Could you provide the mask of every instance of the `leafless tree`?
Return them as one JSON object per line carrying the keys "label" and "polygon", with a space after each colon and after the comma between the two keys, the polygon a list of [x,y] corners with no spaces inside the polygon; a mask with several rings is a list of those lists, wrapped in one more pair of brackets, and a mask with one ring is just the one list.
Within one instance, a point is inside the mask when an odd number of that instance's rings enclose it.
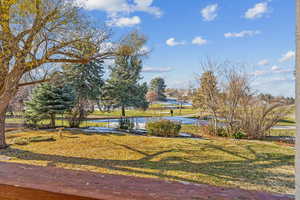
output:
{"label": "leafless tree", "polygon": [[229,69],[231,70],[226,70],[224,74],[225,76],[224,78],[225,82],[223,86],[221,98],[220,102],[222,107],[221,117],[225,119],[227,132],[229,136],[230,135],[240,132],[246,133],[247,137],[253,139],[261,138],[265,136],[265,134],[283,118],[287,115],[289,109],[287,107],[284,103],[280,102],[274,102],[262,100],[255,92],[251,87],[251,78],[248,74],[238,70],[235,68]]}
{"label": "leafless tree", "polygon": [[262,101],[255,97],[245,97],[243,101],[242,100],[240,105],[241,109],[238,110],[236,118],[238,119],[238,126],[240,130],[248,134],[247,135],[248,138],[253,139],[264,138],[270,129],[278,123],[281,119],[287,115],[289,109],[282,103],[270,103]]}
{"label": "leafless tree", "polygon": [[74,1],[68,0],[24,0],[20,1],[14,0],[0,0],[0,148],[6,147],[5,138],[5,115],[7,107],[12,98],[16,95],[19,87],[32,84],[44,80],[36,80],[32,82],[20,82],[23,76],[43,66],[53,67],[57,63],[86,63],[93,59],[103,59],[113,54],[102,46],[109,36],[106,31],[100,30],[94,27],[83,15],[79,8],[74,5]]}
{"label": "leafless tree", "polygon": [[250,138],[263,138],[267,132],[282,119],[287,115],[289,110],[285,103],[280,101],[267,101],[261,98],[251,87],[251,76],[243,71],[243,65],[226,62],[222,64],[222,69],[218,73],[212,69],[204,72],[201,78],[199,87],[194,96],[193,104],[204,109],[206,113],[212,116],[214,120],[214,134],[216,135],[220,127],[217,123],[220,120],[224,122],[224,128],[226,131],[226,135],[231,136],[239,132],[244,132]]}
{"label": "leafless tree", "polygon": [[146,97],[147,101],[151,104],[158,99],[158,94],[156,92],[152,91],[148,91],[146,95]]}

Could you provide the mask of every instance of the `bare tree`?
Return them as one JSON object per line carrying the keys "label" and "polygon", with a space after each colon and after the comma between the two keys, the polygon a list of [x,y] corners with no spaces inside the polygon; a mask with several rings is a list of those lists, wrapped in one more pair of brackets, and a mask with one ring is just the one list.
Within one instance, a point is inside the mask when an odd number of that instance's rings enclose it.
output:
{"label": "bare tree", "polygon": [[14,0],[0,0],[0,148],[6,147],[5,138],[5,115],[6,109],[10,101],[16,94],[20,86],[32,84],[30,82],[20,83],[21,78],[25,74],[47,64],[50,68],[54,63],[86,63],[95,58],[105,58],[111,54],[111,52],[103,51],[102,45],[109,36],[105,31],[98,30],[90,24],[71,0],[24,0],[20,1]]}
{"label": "bare tree", "polygon": [[248,138],[255,139],[265,137],[266,133],[274,126],[284,117],[287,115],[288,111],[287,105],[286,107],[284,103],[278,102],[271,102],[267,100],[264,100],[257,96],[253,90],[251,89],[250,78],[247,74],[240,71],[235,68],[225,71],[225,81],[222,93],[220,102],[222,107],[221,117],[225,119],[226,127],[228,135],[232,135],[241,132],[245,132]]}
{"label": "bare tree", "polygon": [[[193,105],[204,110],[207,113],[213,117],[213,134],[217,135],[221,125],[217,123],[220,120],[224,121],[224,128],[227,136],[231,136],[240,132],[246,133],[249,138],[260,138],[264,137],[266,133],[284,117],[287,115],[289,109],[284,102],[278,101],[270,101],[262,99],[261,95],[257,95],[251,88],[251,77],[243,71],[244,66],[237,64],[226,62],[221,66],[223,67],[222,71],[219,69],[218,73],[210,67],[210,70],[205,71],[202,75],[200,81],[200,86],[194,96]],[[209,63],[206,66],[215,66]]]}
{"label": "bare tree", "polygon": [[158,94],[156,92],[152,91],[148,91],[146,95],[146,97],[147,101],[151,104],[158,99]]}
{"label": "bare tree", "polygon": [[249,96],[242,98],[245,100],[241,101],[240,108],[237,113],[238,125],[240,130],[246,133],[248,138],[253,139],[264,138],[270,129],[278,123],[281,119],[287,115],[289,109],[282,103],[271,103],[264,101],[259,100],[257,97]]}
{"label": "bare tree", "polygon": [[246,74],[239,71],[235,68],[225,68],[224,73],[222,88],[222,93],[220,97],[219,105],[221,106],[221,117],[225,119],[227,126],[228,131],[228,135],[238,132],[240,128],[237,124],[238,123],[237,118],[238,113],[240,109],[241,102],[246,99],[252,95],[250,89],[249,80]]}

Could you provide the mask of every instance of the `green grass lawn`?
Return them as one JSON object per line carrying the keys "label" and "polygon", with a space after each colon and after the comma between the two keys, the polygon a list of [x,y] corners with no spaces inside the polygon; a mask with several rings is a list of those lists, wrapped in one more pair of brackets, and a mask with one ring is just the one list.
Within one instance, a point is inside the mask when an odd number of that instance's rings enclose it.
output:
{"label": "green grass lawn", "polygon": [[[170,110],[152,110],[150,109],[145,111],[141,110],[137,110],[135,109],[133,110],[126,110],[126,116],[130,117],[135,116],[140,116],[138,117],[147,116],[157,117],[162,116],[170,116]],[[107,112],[96,111],[88,116],[91,118],[96,117],[120,117],[121,115],[121,111],[119,110],[113,110],[115,111]],[[175,116],[197,114],[198,110],[190,108],[186,108],[181,110],[181,113],[179,109],[176,109],[172,111],[174,112],[173,115]]]}
{"label": "green grass lawn", "polygon": [[202,134],[199,126],[193,125],[183,124],[181,129],[180,132],[193,134],[197,135],[202,136]]}
{"label": "green grass lawn", "polygon": [[5,122],[6,120],[6,123],[24,123],[24,119],[16,118],[6,118]]}
{"label": "green grass lawn", "polygon": [[[22,163],[45,166],[53,166],[70,169],[90,171],[104,173],[156,178],[179,181],[209,184],[220,186],[233,187],[237,187],[246,189],[285,193],[294,193],[294,151],[291,147],[278,145],[270,142],[223,139],[205,140],[179,139],[148,137],[128,135],[102,134],[87,134],[80,132],[64,132],[62,138],[55,132],[36,131],[26,132],[12,133],[7,136],[8,140],[11,145],[7,150],[0,150],[0,155],[5,155],[12,158],[9,162]],[[57,141],[35,142],[25,145],[19,145],[13,144],[16,139],[27,137],[36,137],[38,136],[53,136]]]}
{"label": "green grass lawn", "polygon": [[269,135],[272,136],[295,136],[296,134],[296,130],[294,129],[292,130],[271,130]]}
{"label": "green grass lawn", "polygon": [[295,120],[289,119],[282,119],[284,120],[280,120],[277,124],[279,126],[296,126],[296,124]]}
{"label": "green grass lawn", "polygon": [[[107,125],[107,123],[105,122],[95,122],[84,120],[80,126],[81,127],[106,127]],[[6,123],[11,123],[24,124],[24,120],[23,119],[13,118],[8,118],[10,119],[6,119]],[[55,120],[56,126],[63,126],[67,127],[69,126],[69,122],[66,120]],[[50,124],[50,120],[44,120],[38,123],[40,125],[48,125]]]}

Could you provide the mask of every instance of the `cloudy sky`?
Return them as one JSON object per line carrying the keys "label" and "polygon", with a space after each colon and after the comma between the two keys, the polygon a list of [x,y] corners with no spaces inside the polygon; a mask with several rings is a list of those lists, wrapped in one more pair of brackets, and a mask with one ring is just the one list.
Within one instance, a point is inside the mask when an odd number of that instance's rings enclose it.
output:
{"label": "cloudy sky", "polygon": [[146,47],[151,50],[151,54],[144,62],[143,75],[146,81],[158,76],[165,78],[169,87],[186,87],[190,84],[195,84],[195,76],[200,73],[200,63],[208,57],[219,62],[226,60],[244,63],[249,74],[253,74],[254,86],[257,90],[275,95],[294,96],[294,79],[293,75],[295,51],[295,26],[295,15],[294,0],[172,0],[85,0],[84,6],[85,10],[94,20],[111,28],[113,33],[113,37],[117,39],[133,30],[138,30],[147,36],[149,40]]}

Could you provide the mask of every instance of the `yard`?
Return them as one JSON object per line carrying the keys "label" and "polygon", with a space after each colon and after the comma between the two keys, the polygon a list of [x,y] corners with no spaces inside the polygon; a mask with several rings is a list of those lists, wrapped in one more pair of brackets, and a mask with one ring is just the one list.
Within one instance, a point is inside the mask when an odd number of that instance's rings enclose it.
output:
{"label": "yard", "polygon": [[[170,109],[166,109],[162,108],[160,109],[149,109],[145,111],[144,110],[132,109],[126,110],[126,116],[129,117],[135,117],[140,116],[138,117],[148,116],[155,117],[166,116],[170,116]],[[122,112],[118,109],[117,109],[110,112],[106,112],[96,111],[88,116],[90,118],[97,118],[102,117],[100,118],[111,117],[120,117],[121,113]],[[174,116],[191,115],[197,115],[199,111],[197,109],[193,109],[190,107],[185,107],[182,109],[173,109],[173,114]]]}
{"label": "yard", "polygon": [[[294,149],[288,146],[279,145],[271,142],[222,139],[223,138],[198,140],[188,139],[182,139],[149,137],[129,135],[111,134],[102,134],[84,133],[80,131],[74,132],[64,132],[61,138],[57,132],[41,131],[29,131],[8,134],[7,138],[11,146],[5,150],[0,150],[0,156],[7,156],[11,158],[8,162],[22,163],[45,166],[53,166],[77,170],[84,170],[102,173],[116,174],[145,177],[151,177],[186,182],[202,183],[230,187],[236,187],[253,190],[261,190],[265,191],[292,194],[294,191]],[[52,136],[56,141],[32,142],[26,145],[17,145],[13,143],[21,138],[33,138],[37,136]]]}

